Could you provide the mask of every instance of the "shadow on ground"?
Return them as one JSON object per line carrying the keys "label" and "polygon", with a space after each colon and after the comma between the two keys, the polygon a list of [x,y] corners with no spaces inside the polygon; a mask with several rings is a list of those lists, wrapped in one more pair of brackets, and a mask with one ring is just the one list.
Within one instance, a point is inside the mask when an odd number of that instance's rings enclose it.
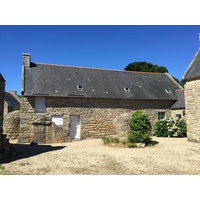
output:
{"label": "shadow on ground", "polygon": [[151,140],[150,145],[151,147],[151,145],[154,146],[158,144],[160,142],[153,140]]}
{"label": "shadow on ground", "polygon": [[0,160],[0,164],[3,164],[8,163],[13,161],[38,155],[46,152],[60,150],[66,147],[67,146],[56,146],[54,147],[50,145],[44,145],[36,144],[38,145],[22,144],[12,144],[12,149],[13,151],[12,156],[9,157],[4,159]]}

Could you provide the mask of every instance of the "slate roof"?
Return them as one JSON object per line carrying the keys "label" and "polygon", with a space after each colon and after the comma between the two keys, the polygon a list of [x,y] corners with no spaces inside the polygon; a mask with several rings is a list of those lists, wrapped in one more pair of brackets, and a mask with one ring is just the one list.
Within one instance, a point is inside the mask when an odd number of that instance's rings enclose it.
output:
{"label": "slate roof", "polygon": [[0,82],[3,82],[4,84],[5,80],[0,72]]}
{"label": "slate roof", "polygon": [[181,109],[185,109],[185,100],[184,91],[182,88],[181,90],[177,90],[176,93],[177,93],[178,101],[176,101],[176,102],[171,108],[172,110]]}
{"label": "slate roof", "polygon": [[20,106],[20,103],[11,93],[5,92],[5,96],[4,101],[6,101],[6,104],[7,102],[9,106]]}
{"label": "slate roof", "polygon": [[187,81],[188,80],[195,79],[199,79],[200,77],[200,48],[199,48],[193,59],[190,64],[185,73],[183,77],[183,79]]}
{"label": "slate roof", "polygon": [[[71,97],[100,98],[107,98],[130,99],[130,98],[149,99],[178,100],[175,91],[182,88],[172,77],[167,74],[139,72],[133,72],[109,70],[67,66],[53,65],[38,63],[31,62],[31,68],[25,67],[24,73],[25,73],[24,91],[22,91],[24,96],[44,96]],[[78,90],[78,85],[83,88]],[[126,92],[124,88],[128,88]]]}

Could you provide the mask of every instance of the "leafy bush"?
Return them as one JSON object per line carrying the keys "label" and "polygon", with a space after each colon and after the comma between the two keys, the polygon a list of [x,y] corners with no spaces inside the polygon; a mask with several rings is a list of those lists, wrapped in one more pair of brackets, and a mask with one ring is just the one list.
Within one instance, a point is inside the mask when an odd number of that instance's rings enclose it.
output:
{"label": "leafy bush", "polygon": [[129,132],[127,139],[132,143],[145,143],[150,141],[149,131],[151,130],[151,124],[148,118],[147,114],[140,110],[138,110],[132,114],[132,117],[130,122],[130,126],[132,130],[130,134]]}
{"label": "leafy bush", "polygon": [[186,123],[185,120],[181,119],[164,119],[157,121],[155,124],[155,136],[160,137],[186,137],[187,135]]}

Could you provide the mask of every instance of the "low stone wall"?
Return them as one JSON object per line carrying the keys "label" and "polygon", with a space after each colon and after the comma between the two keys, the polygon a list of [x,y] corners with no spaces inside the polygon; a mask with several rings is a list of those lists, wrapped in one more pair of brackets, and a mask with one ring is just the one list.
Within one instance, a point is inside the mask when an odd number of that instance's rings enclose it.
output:
{"label": "low stone wall", "polygon": [[[39,143],[65,141],[69,141],[70,133],[70,116],[76,115],[80,116],[81,128],[81,139],[92,138],[99,138],[106,135],[114,135],[120,137],[126,137],[130,130],[129,123],[133,112],[140,109],[147,113],[153,126],[153,124],[158,120],[158,112],[166,112],[166,116],[171,117],[171,112],[169,108],[173,105],[174,101],[158,101],[138,100],[104,99],[64,98],[46,98],[46,113],[35,113],[34,108],[34,97],[22,97],[21,100],[20,127],[20,134],[18,142],[21,143],[35,141]],[[55,125],[51,120],[52,116],[62,116],[64,125],[60,126]],[[39,124],[35,123],[39,120]]]}

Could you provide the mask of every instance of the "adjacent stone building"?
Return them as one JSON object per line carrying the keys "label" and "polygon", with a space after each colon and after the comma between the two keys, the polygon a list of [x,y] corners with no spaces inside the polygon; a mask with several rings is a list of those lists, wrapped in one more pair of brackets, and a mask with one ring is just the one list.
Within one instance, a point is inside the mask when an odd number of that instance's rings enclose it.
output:
{"label": "adjacent stone building", "polygon": [[176,92],[178,100],[177,101],[171,108],[171,117],[174,118],[178,118],[185,119],[185,102],[184,89],[179,89],[181,90],[177,90]]}
{"label": "adjacent stone building", "polygon": [[0,72],[0,159],[5,158],[5,157],[10,156],[11,152],[11,144],[9,143],[9,139],[8,139],[6,134],[3,134],[3,118],[4,106],[4,102],[5,86],[5,81],[3,77]]}
{"label": "adjacent stone building", "polygon": [[17,91],[12,90],[8,92],[5,92],[4,103],[4,116],[10,112],[14,111],[15,110],[19,110],[20,106],[20,97],[17,93]]}
{"label": "adjacent stone building", "polygon": [[198,50],[186,71],[183,77],[183,79],[185,82],[185,89],[184,87],[185,95],[186,118],[187,128],[187,136],[189,141],[200,142],[200,119],[199,121],[200,113],[200,49],[198,49]]}
{"label": "adjacent stone building", "polygon": [[154,124],[159,119],[167,117],[171,117],[171,107],[175,104],[178,99],[176,91],[183,88],[168,74],[133,72],[109,70],[46,64],[31,62],[30,54],[23,54],[22,58],[22,79],[20,123],[20,134],[18,140],[19,143],[28,142],[47,143],[68,141],[72,139],[82,139],[100,137],[107,135],[114,135],[120,137],[125,137],[130,130],[129,122],[134,111],[141,109],[148,114],[150,121]]}

